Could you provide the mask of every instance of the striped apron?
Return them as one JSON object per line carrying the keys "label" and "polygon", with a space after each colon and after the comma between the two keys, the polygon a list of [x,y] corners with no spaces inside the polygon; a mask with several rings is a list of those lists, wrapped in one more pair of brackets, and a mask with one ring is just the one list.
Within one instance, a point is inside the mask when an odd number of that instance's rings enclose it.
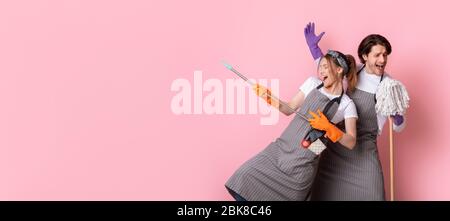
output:
{"label": "striped apron", "polygon": [[[352,93],[347,94],[355,104],[358,113],[357,128],[357,140],[354,149],[350,150],[338,143],[328,143],[327,148],[321,154],[317,173],[312,190],[311,200],[385,200],[384,183],[382,171],[377,148],[377,134],[378,130],[377,119],[377,115],[375,111],[375,103],[374,94],[357,89]],[[340,128],[343,129],[344,125],[340,123]]]}
{"label": "striped apron", "polygon": [[[270,144],[262,151],[247,161],[230,177],[225,186],[249,201],[255,201],[296,200],[306,200],[316,172],[318,161],[318,156],[311,151],[301,146],[300,142],[311,128],[310,123],[295,114],[294,118],[278,139]],[[309,116],[308,111],[316,111],[319,109],[323,111],[325,106],[330,102],[333,102],[326,114],[329,120],[334,116],[340,103],[332,101],[318,90],[323,85],[320,85],[309,93],[298,112],[304,116]]]}

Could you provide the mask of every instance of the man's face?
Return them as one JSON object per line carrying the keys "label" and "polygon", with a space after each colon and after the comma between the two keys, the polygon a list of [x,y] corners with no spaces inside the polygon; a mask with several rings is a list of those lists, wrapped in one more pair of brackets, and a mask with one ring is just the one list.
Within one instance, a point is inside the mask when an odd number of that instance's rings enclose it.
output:
{"label": "man's face", "polygon": [[385,47],[381,45],[376,45],[371,48],[371,51],[367,54],[362,56],[365,61],[366,67],[366,71],[369,73],[374,74],[380,76],[385,72],[385,68],[387,64],[387,58],[388,54]]}

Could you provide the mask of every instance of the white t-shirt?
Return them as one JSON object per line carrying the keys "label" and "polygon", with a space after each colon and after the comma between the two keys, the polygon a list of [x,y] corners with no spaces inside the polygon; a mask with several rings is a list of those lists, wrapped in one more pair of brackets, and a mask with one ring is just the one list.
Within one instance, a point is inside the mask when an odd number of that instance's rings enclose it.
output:
{"label": "white t-shirt", "polygon": [[[351,99],[344,93],[342,97],[336,113],[332,119],[331,118],[331,122],[336,123],[338,123],[345,119],[352,118],[358,118],[358,117],[355,105]],[[314,89],[322,83],[317,77],[310,77],[300,86],[300,90],[304,93],[305,97]],[[336,95],[330,94],[325,91],[323,87],[319,89],[319,91],[330,99],[330,100],[340,96],[341,95]],[[316,109],[311,111],[316,112]]]}
{"label": "white t-shirt", "polygon": [[[369,74],[363,69],[358,76],[358,81],[356,87],[357,89],[370,93],[375,94],[377,90],[380,83],[381,76],[380,76],[373,74]],[[383,133],[382,132],[383,127],[387,119],[387,117],[377,113],[378,133],[379,134]],[[400,132],[405,127],[406,123],[406,118],[404,115],[404,120],[402,124],[397,126],[398,125],[393,124],[393,128],[396,132]],[[386,73],[384,73],[384,75],[383,79],[387,78],[391,78],[392,79],[390,75]],[[360,65],[357,70],[360,70],[362,67],[362,65]]]}

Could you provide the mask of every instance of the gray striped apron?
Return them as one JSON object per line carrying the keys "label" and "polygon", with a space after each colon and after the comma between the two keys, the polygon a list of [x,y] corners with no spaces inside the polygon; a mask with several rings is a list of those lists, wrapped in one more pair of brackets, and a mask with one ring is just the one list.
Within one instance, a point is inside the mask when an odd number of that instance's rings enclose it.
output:
{"label": "gray striped apron", "polygon": [[[357,128],[357,140],[354,149],[350,150],[338,143],[333,143],[329,142],[326,149],[322,152],[320,157],[317,175],[312,188],[311,200],[385,200],[384,184],[382,171],[377,148],[377,134],[378,130],[377,117],[375,110],[375,103],[374,94],[357,89],[352,93],[347,94],[355,104],[358,113]],[[340,124],[342,130],[344,125]]]}
{"label": "gray striped apron", "polygon": [[[278,139],[270,144],[262,151],[247,161],[230,177],[225,186],[241,196],[247,200],[254,201],[297,200],[305,200],[309,192],[317,170],[318,156],[311,151],[301,146],[300,142],[311,128],[310,123],[296,115]],[[330,100],[318,90],[319,87],[309,92],[298,112],[304,116],[309,116],[308,111],[312,111],[316,112],[319,108],[322,112],[324,108]],[[329,120],[335,115],[339,104],[334,101],[326,114]]]}

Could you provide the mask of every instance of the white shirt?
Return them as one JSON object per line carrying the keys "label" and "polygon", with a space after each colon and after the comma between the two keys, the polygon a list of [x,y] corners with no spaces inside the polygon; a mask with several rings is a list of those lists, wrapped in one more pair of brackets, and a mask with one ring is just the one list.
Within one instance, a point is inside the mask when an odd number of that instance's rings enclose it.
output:
{"label": "white shirt", "polygon": [[[376,94],[376,92],[380,83],[381,76],[380,76],[373,74],[369,74],[363,69],[358,76],[358,81],[356,87],[358,89],[369,93]],[[378,133],[379,135],[380,133],[381,135],[384,124],[386,123],[387,117],[377,113]],[[403,130],[403,129],[406,125],[406,118],[404,115],[404,120],[402,124],[397,126],[398,125],[393,124],[393,129],[397,132],[399,132]],[[384,75],[383,79],[386,78],[392,78],[388,73],[384,73]],[[359,70],[362,68],[362,65],[358,65],[360,66],[356,69]]]}
{"label": "white shirt", "polygon": [[[358,118],[358,117],[355,105],[351,99],[344,93],[341,100],[336,113],[331,120],[331,122],[336,123],[338,123],[345,119],[352,118]],[[305,97],[314,89],[322,83],[317,77],[310,77],[300,86],[300,90],[304,93]],[[324,89],[323,87],[319,89],[319,93],[320,92],[329,98],[330,100],[340,96],[341,95],[336,95],[327,93]],[[313,110],[314,113],[317,110]]]}

